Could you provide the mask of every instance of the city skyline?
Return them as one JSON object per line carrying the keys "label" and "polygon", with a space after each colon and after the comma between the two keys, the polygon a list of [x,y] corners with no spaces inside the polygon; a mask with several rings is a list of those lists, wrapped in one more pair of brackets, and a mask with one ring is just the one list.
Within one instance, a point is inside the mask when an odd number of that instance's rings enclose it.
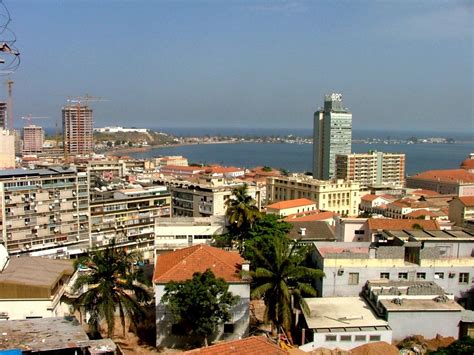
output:
{"label": "city skyline", "polygon": [[[22,61],[20,68],[11,77],[14,81],[14,118],[30,114],[52,117],[38,124],[52,128],[61,118],[61,107],[65,105],[67,97],[88,93],[110,100],[93,104],[96,127],[117,124],[125,126],[162,127],[230,127],[311,128],[313,116],[326,92],[343,92],[345,103],[354,114],[353,129],[372,129],[455,132],[473,128],[472,81],[472,5],[467,1],[449,2],[445,1],[408,3],[295,1],[253,2],[234,1],[224,4],[213,1],[188,2],[116,1],[42,1],[5,1],[12,16],[10,27],[16,33]],[[6,100],[6,89],[2,88],[2,100]],[[17,118],[16,127],[22,126]]]}

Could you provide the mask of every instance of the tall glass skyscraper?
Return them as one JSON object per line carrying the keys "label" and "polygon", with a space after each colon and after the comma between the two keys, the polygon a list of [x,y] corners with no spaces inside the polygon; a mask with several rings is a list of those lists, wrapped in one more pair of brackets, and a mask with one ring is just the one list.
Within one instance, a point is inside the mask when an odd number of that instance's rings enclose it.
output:
{"label": "tall glass skyscraper", "polygon": [[333,93],[329,95],[325,95],[324,107],[315,112],[314,116],[313,137],[313,177],[322,180],[326,180],[335,178],[335,158],[336,154],[351,154],[352,128],[352,113],[342,106],[342,95],[337,93]]}

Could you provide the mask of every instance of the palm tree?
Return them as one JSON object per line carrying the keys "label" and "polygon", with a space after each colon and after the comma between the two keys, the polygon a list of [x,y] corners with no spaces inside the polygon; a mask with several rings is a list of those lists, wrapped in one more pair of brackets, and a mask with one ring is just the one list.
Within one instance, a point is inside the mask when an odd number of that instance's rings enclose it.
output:
{"label": "palm tree", "polygon": [[324,276],[323,271],[302,265],[305,256],[304,249],[299,249],[296,242],[290,242],[286,236],[281,236],[273,238],[267,255],[263,255],[261,251],[257,250],[253,250],[257,259],[263,267],[259,267],[254,271],[249,273],[252,277],[254,286],[251,296],[258,299],[264,298],[265,306],[265,320],[272,322],[272,328],[278,329],[283,328],[288,335],[291,335],[292,317],[292,311],[293,303],[300,306],[305,313],[309,313],[309,308],[303,297],[306,296],[316,296],[316,291],[312,286],[311,282]]}
{"label": "palm tree", "polygon": [[226,204],[227,208],[225,213],[229,223],[229,228],[233,238],[237,240],[241,246],[244,237],[255,221],[260,217],[260,213],[256,205],[256,201],[248,194],[248,184],[244,184],[238,187],[233,190],[233,198],[227,199]]}
{"label": "palm tree", "polygon": [[95,250],[75,262],[76,267],[86,267],[88,271],[83,272],[78,278],[74,286],[76,291],[87,287],[87,291],[83,292],[72,302],[74,309],[84,309],[89,315],[89,325],[92,333],[98,334],[100,320],[105,319],[107,326],[107,334],[110,339],[113,335],[115,321],[114,317],[117,307],[125,337],[125,320],[126,316],[134,322],[144,314],[144,305],[151,300],[151,296],[144,283],[143,272],[136,265],[141,258],[136,252],[128,253],[124,250],[115,247],[115,243],[113,240],[110,246],[101,250]]}

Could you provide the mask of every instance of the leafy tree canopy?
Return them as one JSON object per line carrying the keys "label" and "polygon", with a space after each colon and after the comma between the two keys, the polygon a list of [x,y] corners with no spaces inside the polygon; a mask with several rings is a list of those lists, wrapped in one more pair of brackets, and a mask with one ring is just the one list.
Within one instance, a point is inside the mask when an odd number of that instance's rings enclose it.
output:
{"label": "leafy tree canopy", "polygon": [[172,314],[175,322],[180,325],[181,329],[188,335],[197,335],[203,338],[205,344],[207,345],[207,338],[215,332],[219,323],[225,322],[231,319],[230,311],[231,307],[237,303],[238,297],[233,295],[228,290],[228,284],[221,278],[216,278],[212,271],[209,269],[202,273],[198,272],[194,273],[193,278],[182,282],[171,281],[165,287],[165,293],[162,300]]}

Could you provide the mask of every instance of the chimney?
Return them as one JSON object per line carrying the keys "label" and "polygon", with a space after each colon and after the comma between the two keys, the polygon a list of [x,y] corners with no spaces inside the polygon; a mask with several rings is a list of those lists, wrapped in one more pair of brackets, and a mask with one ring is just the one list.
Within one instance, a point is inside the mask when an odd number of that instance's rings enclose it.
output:
{"label": "chimney", "polygon": [[248,261],[244,261],[241,266],[242,271],[249,272],[250,270],[250,262]]}
{"label": "chimney", "polygon": [[301,236],[305,236],[306,232],[306,228],[300,228],[300,234]]}

